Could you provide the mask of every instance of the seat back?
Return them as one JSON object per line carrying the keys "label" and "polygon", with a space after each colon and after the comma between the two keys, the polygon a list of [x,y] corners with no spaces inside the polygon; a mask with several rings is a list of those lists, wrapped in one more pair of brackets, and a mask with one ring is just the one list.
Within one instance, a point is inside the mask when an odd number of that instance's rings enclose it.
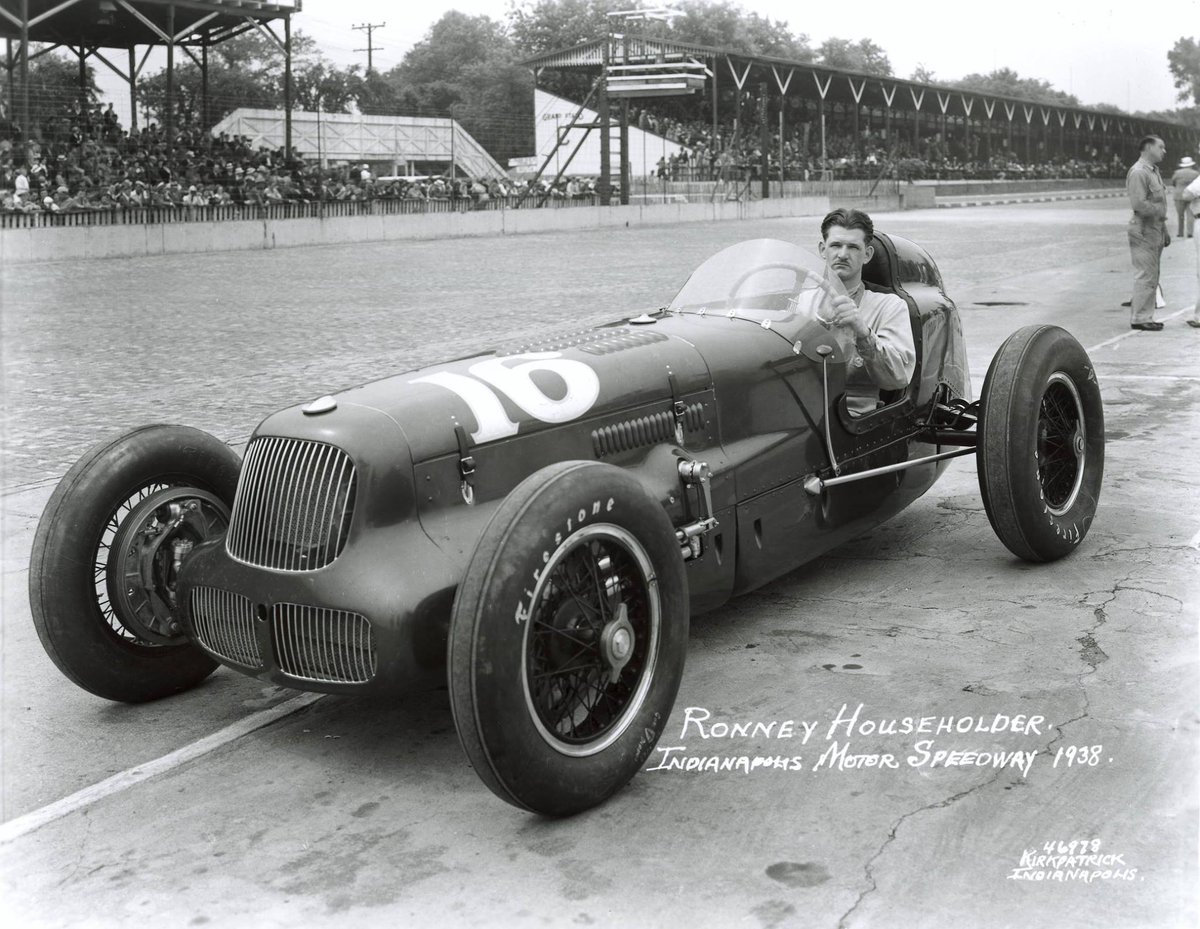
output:
{"label": "seat back", "polygon": [[920,316],[915,299],[907,293],[901,284],[898,254],[895,246],[887,234],[878,232],[874,234],[872,259],[863,267],[862,279],[866,288],[875,292],[896,294],[904,300],[909,310],[909,321],[913,332],[916,366],[908,389],[881,390],[881,400],[885,406],[901,399],[920,382],[920,372],[922,356],[922,328]]}
{"label": "seat back", "polygon": [[863,268],[862,279],[871,289],[880,292],[899,293],[898,284],[899,277],[895,249],[890,239],[886,234],[876,233],[873,242],[873,254],[871,259]]}

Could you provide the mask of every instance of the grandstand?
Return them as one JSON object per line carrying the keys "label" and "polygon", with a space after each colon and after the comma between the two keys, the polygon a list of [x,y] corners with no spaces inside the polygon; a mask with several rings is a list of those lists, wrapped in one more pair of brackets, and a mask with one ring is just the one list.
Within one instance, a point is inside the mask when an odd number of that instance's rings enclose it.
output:
{"label": "grandstand", "polygon": [[[621,67],[655,68],[669,65],[692,76],[700,68],[708,76],[702,100],[710,115],[709,137],[714,141],[731,122],[735,137],[758,149],[759,175],[765,181],[772,152],[766,144],[771,133],[777,146],[803,126],[805,148],[815,147],[822,170],[833,155],[833,132],[852,141],[852,156],[863,156],[864,142],[874,134],[891,159],[902,149],[920,159],[933,144],[932,160],[944,160],[953,147],[962,161],[985,162],[998,158],[1027,165],[1075,160],[1127,162],[1130,140],[1151,133],[1164,137],[1173,151],[1197,152],[1200,133],[1192,126],[1065,104],[1029,100],[835,68],[822,65],[664,39],[627,35],[613,35],[524,60],[523,64],[539,75],[545,70],[618,78]],[[601,100],[596,109],[608,113],[608,100]],[[782,150],[777,154],[780,166],[788,159]]]}
{"label": "grandstand", "polygon": [[[455,120],[447,118],[387,116],[300,111],[291,113],[293,145],[306,159],[317,159],[323,169],[332,163],[369,162],[377,173],[403,175],[444,173],[486,179],[506,177],[506,172],[478,142]],[[211,134],[245,138],[250,148],[283,148],[286,127],[284,111],[239,108],[214,126]]]}
{"label": "grandstand", "polygon": [[[89,58],[102,63],[130,85],[131,129],[137,129],[137,78],[151,50],[158,45],[167,51],[168,97],[165,119],[168,131],[173,128],[173,73],[178,49],[206,73],[209,47],[250,31],[257,31],[277,45],[285,57],[284,96],[289,111],[291,96],[291,16],[301,11],[300,0],[91,0],[0,0],[0,36],[8,40],[5,63],[9,90],[8,111],[15,124],[26,129],[31,123],[29,60],[54,48],[65,47],[78,56],[81,72]],[[108,56],[116,49],[127,51],[128,65],[125,71]],[[47,43],[51,49],[31,51],[30,43]],[[290,127],[285,127],[285,148],[290,148]],[[139,46],[146,48],[139,64],[137,50]],[[282,25],[282,35],[276,32],[272,24]]]}

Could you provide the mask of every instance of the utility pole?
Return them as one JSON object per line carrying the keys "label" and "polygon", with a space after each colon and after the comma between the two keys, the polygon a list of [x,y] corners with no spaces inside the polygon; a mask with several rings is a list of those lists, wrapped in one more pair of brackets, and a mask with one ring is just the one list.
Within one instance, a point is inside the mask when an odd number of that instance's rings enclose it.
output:
{"label": "utility pole", "polygon": [[371,74],[373,69],[373,52],[376,47],[373,43],[373,31],[378,28],[385,28],[387,24],[385,23],[373,24],[369,23],[352,26],[353,30],[366,31],[368,38],[368,44],[367,48],[354,49],[355,52],[359,52],[366,51],[368,55],[367,76]]}

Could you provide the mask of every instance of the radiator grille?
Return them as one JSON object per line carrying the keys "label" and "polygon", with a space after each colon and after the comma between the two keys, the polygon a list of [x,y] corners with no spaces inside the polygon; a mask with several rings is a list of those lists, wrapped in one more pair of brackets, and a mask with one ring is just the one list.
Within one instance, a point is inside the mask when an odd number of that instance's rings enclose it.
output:
{"label": "radiator grille", "polygon": [[346,541],[356,495],[356,470],[348,455],[334,446],[310,441],[275,437],[258,437],[251,442],[246,453],[227,536],[227,546],[230,556],[249,565],[291,571],[313,570],[330,564],[340,553]]}
{"label": "radiator grille", "polygon": [[254,669],[263,668],[263,660],[255,633],[255,608],[248,598],[227,591],[206,587],[195,587],[191,596],[191,608],[195,635],[207,650],[226,660]]}
{"label": "radiator grille", "polygon": [[275,645],[279,667],[285,674],[305,680],[325,682],[362,683],[370,681],[376,674],[376,650],[370,623],[364,616],[351,612],[286,603],[274,605],[272,616]]}

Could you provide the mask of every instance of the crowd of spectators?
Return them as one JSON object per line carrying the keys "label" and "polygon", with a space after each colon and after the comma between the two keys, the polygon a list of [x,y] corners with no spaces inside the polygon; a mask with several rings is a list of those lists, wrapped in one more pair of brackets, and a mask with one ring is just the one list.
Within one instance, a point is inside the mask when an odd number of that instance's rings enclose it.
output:
{"label": "crowd of spectators", "polygon": [[[44,132],[40,141],[26,144],[0,126],[0,212],[63,212],[157,208],[165,210],[232,205],[265,206],[276,204],[402,199],[453,201],[463,208],[479,207],[536,192],[544,199],[593,201],[595,178],[539,179],[537,191],[528,191],[528,181],[502,178],[474,179],[457,176],[380,177],[365,164],[324,167],[297,155],[288,160],[282,150],[251,146],[247,138],[186,129],[168,135],[155,123],[134,132],[121,128],[111,106],[83,111],[77,106]],[[778,178],[781,153],[786,179],[802,180],[892,177],[902,181],[925,179],[1101,178],[1124,176],[1125,167],[1117,156],[1105,157],[1093,148],[1086,157],[1048,158],[1027,164],[1005,145],[990,154],[981,153],[978,136],[969,148],[936,132],[919,140],[893,139],[891,146],[878,129],[865,130],[857,137],[844,127],[830,128],[822,151],[819,137],[810,125],[794,127],[781,142],[777,132],[770,135],[766,163],[769,178]],[[764,166],[757,127],[720,126],[714,135],[711,124],[673,120],[634,110],[635,124],[679,144],[678,152],[661,159],[651,172],[661,181],[757,178]]]}
{"label": "crowd of spectators", "polygon": [[[819,130],[811,123],[794,127],[781,138],[778,130],[771,130],[767,146],[767,167],[770,178],[779,178],[781,153],[785,179],[805,181],[817,180],[872,179],[882,176],[905,180],[985,180],[1123,178],[1128,167],[1116,152],[1103,153],[1094,146],[1079,154],[1068,156],[1044,153],[1028,161],[1017,153],[1024,141],[1018,138],[1009,149],[1007,136],[992,138],[990,146],[977,132],[969,140],[943,139],[941,132],[931,131],[915,143],[910,133],[893,131],[890,145],[881,128],[862,129],[856,137],[851,125],[828,126],[823,153]],[[753,122],[744,127],[719,125],[715,136],[710,122],[678,120],[636,110],[631,115],[632,123],[682,146],[679,152],[659,160],[654,173],[659,179],[707,180],[742,173],[756,174],[762,170],[761,132]]]}
{"label": "crowd of spectators", "polygon": [[168,136],[157,123],[133,132],[120,128],[111,107],[82,115],[77,108],[66,122],[43,134],[42,140],[22,145],[16,132],[0,130],[0,210],[7,212],[59,212],[155,208],[169,210],[189,207],[355,201],[386,199],[424,199],[461,201],[477,205],[520,194],[523,188],[505,178],[474,179],[461,176],[381,177],[366,164],[345,164],[325,168],[295,152],[289,160],[282,149],[252,146],[246,137],[184,129]]}

